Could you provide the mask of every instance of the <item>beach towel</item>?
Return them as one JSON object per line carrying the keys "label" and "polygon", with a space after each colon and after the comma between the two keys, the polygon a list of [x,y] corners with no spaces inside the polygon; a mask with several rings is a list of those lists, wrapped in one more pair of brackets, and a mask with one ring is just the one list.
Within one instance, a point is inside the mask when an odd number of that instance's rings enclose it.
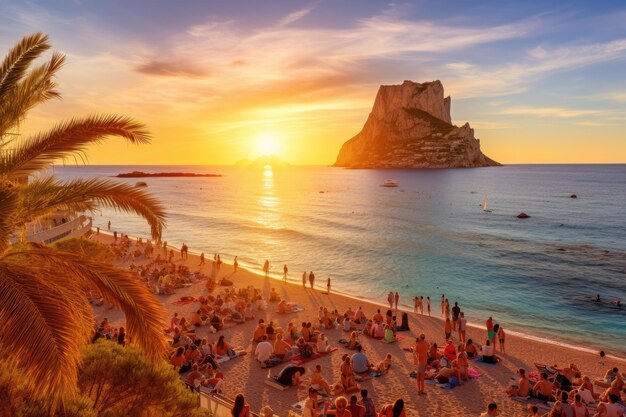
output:
{"label": "beach towel", "polygon": [[307,358],[303,358],[300,354],[295,355],[291,358],[291,362],[292,362],[296,365],[300,366],[308,362],[313,360],[327,355],[339,349],[336,347],[332,347],[330,351],[328,352],[321,352],[323,353],[318,352]]}
{"label": "beach towel", "polygon": [[487,365],[494,366],[492,365],[497,365],[501,360],[502,359],[496,356],[496,363],[493,363],[483,362],[483,358],[482,357],[478,357],[475,361],[477,363],[481,363]]}
{"label": "beach towel", "polygon": [[443,389],[452,389],[455,385],[451,383],[439,383],[435,380],[430,379],[426,379],[425,382],[426,383],[430,385],[433,385]]}
{"label": "beach towel", "polygon": [[181,297],[180,299],[173,302],[173,304],[178,305],[186,305],[191,303],[195,301],[194,297],[190,296],[184,296],[186,297]]}
{"label": "beach towel", "polygon": [[471,378],[475,379],[479,378],[482,374],[481,373],[478,369],[475,368],[470,366],[468,369],[468,376]]}
{"label": "beach towel", "polygon": [[264,381],[265,384],[273,388],[280,390],[280,391],[284,391],[288,390],[291,386],[287,385],[284,385],[278,382],[275,376],[268,376]]}
{"label": "beach towel", "polygon": [[514,396],[510,398],[514,401],[522,403],[535,405],[539,410],[545,411],[549,411],[552,407],[554,403],[550,401],[548,402],[543,401],[536,398],[528,397],[524,397]]}
{"label": "beach towel", "polygon": [[298,305],[294,305],[291,307],[291,311],[287,311],[284,313],[277,311],[277,314],[288,314],[300,312],[304,311],[306,309],[302,306]]}
{"label": "beach towel", "polygon": [[239,347],[240,348],[234,348],[233,351],[234,351],[236,355],[231,357],[226,355],[219,358],[215,359],[216,362],[221,364],[233,359],[243,356],[247,354],[247,351],[246,351]]}

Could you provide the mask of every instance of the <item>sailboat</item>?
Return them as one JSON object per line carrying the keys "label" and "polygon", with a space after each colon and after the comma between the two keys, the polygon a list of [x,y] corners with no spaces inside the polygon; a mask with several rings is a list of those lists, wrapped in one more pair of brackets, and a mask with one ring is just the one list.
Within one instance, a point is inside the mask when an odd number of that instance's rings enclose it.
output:
{"label": "sailboat", "polygon": [[484,212],[491,212],[493,211],[489,209],[489,204],[487,198],[485,197],[483,201],[482,207]]}

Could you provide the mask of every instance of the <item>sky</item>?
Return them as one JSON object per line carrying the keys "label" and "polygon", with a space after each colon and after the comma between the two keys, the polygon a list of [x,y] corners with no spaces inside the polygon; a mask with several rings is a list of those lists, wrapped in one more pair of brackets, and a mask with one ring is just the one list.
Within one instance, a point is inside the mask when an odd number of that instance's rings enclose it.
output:
{"label": "sky", "polygon": [[221,0],[92,0],[16,1],[0,0],[0,50],[3,54],[23,36],[38,31],[49,34],[55,49],[66,54],[68,61],[57,77],[64,99],[45,104],[32,111],[21,132],[26,135],[72,117],[100,113],[127,114],[145,123],[153,135],[152,145],[136,147],[114,138],[89,150],[88,161],[93,164],[169,164],[226,165],[272,152],[291,164],[333,164],[341,145],[360,131],[370,111],[379,85],[412,80],[418,82],[441,80],[452,101],[452,120],[457,126],[470,122],[485,154],[501,163],[626,163],[626,4],[622,1],[416,1],[392,3],[374,0],[261,1]]}

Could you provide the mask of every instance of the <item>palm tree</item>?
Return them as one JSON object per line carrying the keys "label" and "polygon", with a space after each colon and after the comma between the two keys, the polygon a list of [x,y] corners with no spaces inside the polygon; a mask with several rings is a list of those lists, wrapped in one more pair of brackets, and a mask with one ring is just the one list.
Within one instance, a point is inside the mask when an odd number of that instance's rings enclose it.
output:
{"label": "palm tree", "polygon": [[165,223],[165,213],[159,202],[138,188],[101,179],[61,181],[52,178],[27,180],[33,175],[60,159],[83,154],[87,146],[111,136],[121,137],[134,144],[149,143],[150,137],[143,125],[129,118],[114,115],[77,118],[58,124],[50,130],[26,137],[18,133],[28,111],[38,104],[60,96],[56,89],[54,77],[65,61],[63,54],[55,53],[41,65],[35,67],[33,62],[51,47],[47,35],[36,33],[22,39],[9,51],[0,68],[0,358],[17,366],[33,390],[45,398],[51,407],[55,407],[75,393],[81,349],[88,343],[95,321],[85,293],[85,287],[97,288],[105,299],[122,310],[126,315],[128,335],[152,358],[162,358],[166,345],[162,333],[165,312],[154,296],[127,271],[108,265],[85,259],[71,253],[28,242],[10,243],[16,231],[23,230],[26,223],[57,210],[85,211],[103,207],[110,207],[142,216],[150,226],[152,238],[159,239]]}

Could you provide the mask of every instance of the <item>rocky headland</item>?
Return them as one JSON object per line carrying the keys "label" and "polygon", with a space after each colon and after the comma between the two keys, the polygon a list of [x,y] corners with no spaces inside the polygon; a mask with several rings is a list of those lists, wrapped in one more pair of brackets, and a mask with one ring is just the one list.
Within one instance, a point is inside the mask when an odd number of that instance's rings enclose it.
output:
{"label": "rocky headland", "polygon": [[436,81],[421,83],[405,81],[400,85],[380,86],[371,112],[362,130],[355,136],[343,144],[334,166],[356,168],[459,168],[499,166],[500,164],[481,153],[480,140],[474,137],[474,129],[467,123],[460,127],[453,125],[450,117],[451,97],[445,97],[442,82]]}

